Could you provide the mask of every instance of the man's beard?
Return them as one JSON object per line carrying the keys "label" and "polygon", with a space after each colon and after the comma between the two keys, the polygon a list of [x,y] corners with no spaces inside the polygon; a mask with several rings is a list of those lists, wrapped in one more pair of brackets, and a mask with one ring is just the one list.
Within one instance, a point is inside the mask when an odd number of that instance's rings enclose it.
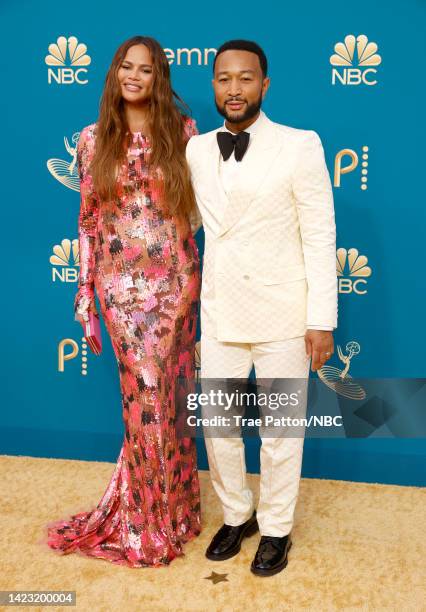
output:
{"label": "man's beard", "polygon": [[229,123],[234,124],[242,123],[251,119],[255,117],[259,111],[261,107],[262,103],[262,94],[256,102],[247,105],[246,110],[240,115],[235,115],[231,117],[226,110],[226,104],[222,108],[218,105],[216,99],[215,102],[217,110]]}

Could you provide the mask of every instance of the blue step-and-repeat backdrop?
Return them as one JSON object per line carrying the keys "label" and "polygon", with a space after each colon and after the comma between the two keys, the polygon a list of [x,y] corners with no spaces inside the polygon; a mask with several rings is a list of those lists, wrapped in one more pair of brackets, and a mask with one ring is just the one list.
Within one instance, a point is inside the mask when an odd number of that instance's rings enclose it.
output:
{"label": "blue step-and-repeat backdrop", "polygon": [[[83,343],[80,325],[74,321],[73,304],[79,273],[77,220],[79,209],[79,185],[76,164],[76,146],[81,129],[96,120],[105,75],[117,45],[137,33],[157,37],[168,55],[175,89],[189,105],[202,133],[217,127],[222,121],[214,106],[211,82],[214,52],[222,42],[235,37],[258,41],[269,57],[271,84],[263,109],[272,120],[295,127],[315,130],[321,135],[334,188],[337,229],[336,269],[339,280],[339,326],[334,338],[344,358],[350,357],[350,374],[355,377],[425,378],[425,293],[422,269],[425,243],[424,144],[426,4],[418,0],[342,2],[257,2],[247,1],[239,4],[186,2],[119,3],[111,0],[65,3],[4,0],[1,4],[3,89],[1,99],[3,123],[2,157],[3,317],[1,454],[10,454],[115,461],[121,446],[123,431],[117,362],[103,327],[104,352],[96,358]],[[421,485],[425,485],[426,440],[418,438],[306,439],[303,476]],[[258,444],[252,439],[246,444],[249,470],[258,471]],[[203,443],[198,439],[200,468],[208,468]],[[337,350],[330,365],[344,368]],[[202,251],[202,230],[196,238]]]}

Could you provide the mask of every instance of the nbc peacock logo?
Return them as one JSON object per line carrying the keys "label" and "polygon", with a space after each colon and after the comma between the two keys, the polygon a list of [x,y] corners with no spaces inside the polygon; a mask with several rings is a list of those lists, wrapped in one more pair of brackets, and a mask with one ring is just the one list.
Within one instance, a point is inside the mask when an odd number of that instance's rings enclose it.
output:
{"label": "nbc peacock logo", "polygon": [[334,48],[335,52],[330,58],[330,63],[333,67],[332,72],[332,84],[334,85],[338,82],[343,85],[359,85],[364,84],[370,86],[376,85],[377,81],[376,77],[377,71],[375,67],[380,65],[382,60],[381,56],[377,54],[378,46],[375,42],[369,42],[367,36],[363,34],[356,37],[352,34],[345,37],[344,42],[337,42]]}
{"label": "nbc peacock logo", "polygon": [[67,161],[57,158],[52,158],[47,161],[47,167],[49,171],[55,179],[65,186],[75,191],[80,191],[80,183],[77,164],[77,147],[80,134],[79,132],[75,132],[72,136],[71,145],[66,137],[64,137],[64,146],[71,159]]}
{"label": "nbc peacock logo", "polygon": [[56,42],[49,45],[48,49],[49,53],[45,58],[45,62],[48,67],[48,84],[56,83],[62,85],[70,85],[76,83],[80,85],[84,85],[88,83],[86,76],[88,72],[87,68],[91,63],[91,58],[87,53],[87,46],[79,41],[74,35],[67,38],[64,36],[59,36]]}
{"label": "nbc peacock logo", "polygon": [[60,244],[54,245],[53,250],[53,255],[51,255],[49,260],[52,265],[52,281],[55,282],[57,280],[68,283],[73,282],[77,282],[78,278],[78,268],[80,264],[79,259],[79,248],[78,239],[71,240],[64,238]]}
{"label": "nbc peacock logo", "polygon": [[371,276],[372,271],[368,265],[368,258],[364,255],[360,255],[356,248],[344,249],[346,248],[339,248],[336,253],[336,268],[338,280],[338,285],[339,293],[355,293],[359,295],[363,295],[367,293],[367,278]]}

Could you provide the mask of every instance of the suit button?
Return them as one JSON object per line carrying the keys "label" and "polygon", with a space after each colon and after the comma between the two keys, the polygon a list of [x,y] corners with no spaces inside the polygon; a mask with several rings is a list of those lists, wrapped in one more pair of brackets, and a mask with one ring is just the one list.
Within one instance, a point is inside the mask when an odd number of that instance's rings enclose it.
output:
{"label": "suit button", "polygon": [[250,279],[250,276],[246,274],[247,275],[245,275],[242,277],[246,280]]}

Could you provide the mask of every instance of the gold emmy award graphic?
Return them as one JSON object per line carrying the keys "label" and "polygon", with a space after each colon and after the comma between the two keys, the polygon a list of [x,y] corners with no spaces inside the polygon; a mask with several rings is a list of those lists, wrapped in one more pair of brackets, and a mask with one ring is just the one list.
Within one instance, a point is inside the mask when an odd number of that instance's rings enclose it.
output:
{"label": "gold emmy award graphic", "polygon": [[349,374],[350,363],[352,358],[360,353],[360,344],[355,341],[351,341],[346,344],[347,355],[342,352],[340,345],[338,345],[337,350],[338,355],[344,366],[343,370],[333,366],[325,365],[318,371],[318,375],[325,384],[339,394],[350,399],[359,400],[365,399],[366,395],[365,391],[360,385],[355,382]]}
{"label": "gold emmy award graphic", "polygon": [[[359,161],[359,156],[355,150],[347,148],[339,151],[335,156],[334,171],[334,179],[333,183],[334,187],[340,188],[341,184],[341,175],[349,173],[357,168]],[[369,146],[362,146],[362,159],[361,182],[360,187],[363,191],[367,189],[368,157]],[[342,166],[342,160],[345,156],[350,158],[350,162],[347,166]]]}
{"label": "gold emmy award graphic", "polygon": [[73,190],[78,191],[80,190],[80,184],[77,165],[77,146],[80,133],[77,132],[72,135],[72,142],[74,146],[70,146],[68,139],[64,137],[65,148],[71,157],[71,161],[65,161],[60,159],[52,158],[47,161],[47,167],[53,177],[65,186]]}
{"label": "gold emmy award graphic", "polygon": [[[369,78],[376,74],[377,70],[371,66],[379,66],[382,60],[381,56],[376,53],[378,49],[378,45],[373,42],[369,42],[367,36],[362,34],[356,37],[352,34],[345,37],[344,42],[337,42],[334,48],[335,52],[330,58],[330,64],[339,68],[332,68],[332,84],[335,85],[337,80],[343,85],[357,85],[364,84],[370,86],[377,85],[377,80]],[[355,65],[359,67],[352,67]]]}
{"label": "gold emmy award graphic", "polygon": [[[79,348],[78,343],[73,339],[67,338],[61,340],[58,344],[58,371],[63,373],[65,370],[65,362],[75,359],[79,353]],[[88,345],[85,337],[81,337],[81,373],[83,376],[87,376],[88,360]],[[70,349],[68,353],[66,350]]]}
{"label": "gold emmy award graphic", "polygon": [[87,53],[87,45],[80,43],[74,35],[69,37],[59,36],[56,43],[50,44],[48,48],[49,53],[45,58],[45,62],[48,67],[48,84],[56,83],[62,85],[69,85],[75,83],[82,85],[87,84],[87,79],[83,79],[83,75],[87,74],[87,69],[82,67],[90,65],[91,59]]}
{"label": "gold emmy award graphic", "polygon": [[[339,293],[355,293],[359,295],[363,295],[367,293],[367,283],[366,278],[370,277],[372,272],[371,268],[367,266],[368,258],[363,255],[359,255],[357,248],[351,248],[347,250],[344,248],[339,248],[336,253],[336,270],[338,278],[338,287]],[[344,273],[347,267],[349,273]],[[347,276],[356,278],[348,278]]]}
{"label": "gold emmy award graphic", "polygon": [[[60,268],[52,267],[52,280],[54,283],[57,278],[63,282],[76,282],[78,279],[78,270],[76,269],[79,265],[79,246],[78,239],[68,240],[70,239],[63,239],[60,245],[54,245],[53,250],[54,255],[51,255],[49,260],[52,266],[60,266]],[[71,263],[71,252],[73,261]]]}

